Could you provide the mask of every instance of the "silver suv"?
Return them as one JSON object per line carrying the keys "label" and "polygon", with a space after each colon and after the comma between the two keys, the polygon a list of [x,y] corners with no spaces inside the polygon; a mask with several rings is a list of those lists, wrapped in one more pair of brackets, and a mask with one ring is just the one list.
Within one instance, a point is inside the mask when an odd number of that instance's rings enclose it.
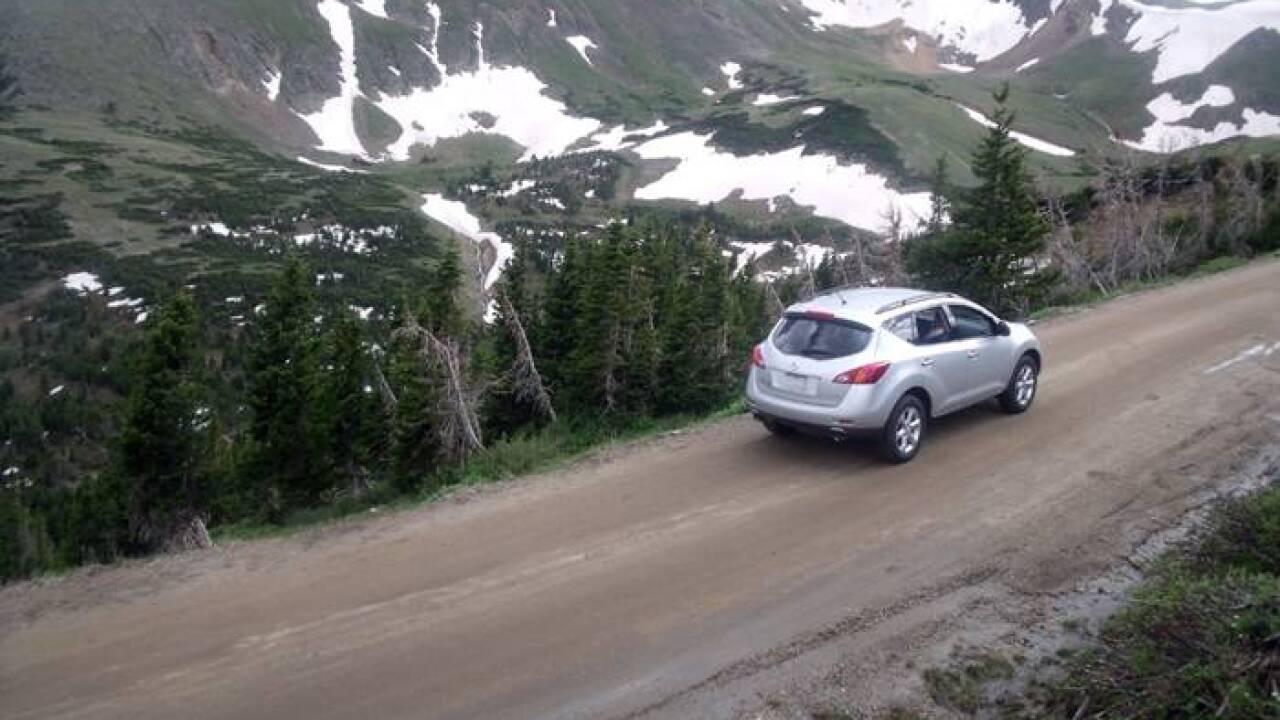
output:
{"label": "silver suv", "polygon": [[1004,322],[979,305],[955,295],[889,288],[838,289],[789,308],[768,338],[753,349],[746,393],[752,414],[775,434],[790,434],[800,430],[815,431],[838,440],[855,435],[877,435],[886,458],[899,463],[911,460],[919,451],[929,420],[996,397],[1006,413],[1024,413],[1034,401],[1042,360],[1041,345],[1026,325]]}

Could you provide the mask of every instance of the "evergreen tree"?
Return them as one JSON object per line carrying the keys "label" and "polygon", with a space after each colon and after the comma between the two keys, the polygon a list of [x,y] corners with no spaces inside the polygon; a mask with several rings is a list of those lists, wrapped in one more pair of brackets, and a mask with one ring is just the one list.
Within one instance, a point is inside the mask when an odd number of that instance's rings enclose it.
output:
{"label": "evergreen tree", "polygon": [[464,315],[460,308],[459,295],[462,285],[462,275],[457,248],[452,243],[446,243],[444,250],[444,254],[432,273],[428,286],[425,290],[424,299],[419,308],[420,321],[433,332],[451,337],[461,337],[465,329]]}
{"label": "evergreen tree", "polygon": [[410,341],[397,338],[391,345],[389,375],[388,379],[395,391],[397,402],[391,420],[392,476],[397,488],[404,492],[415,490],[437,469],[437,463],[441,448],[435,424],[435,408],[437,388],[432,386],[429,368]]}
{"label": "evergreen tree", "polygon": [[198,378],[201,360],[199,339],[200,331],[194,303],[187,293],[180,293],[150,318],[144,349],[135,372],[136,382],[128,403],[120,447],[120,474],[133,486],[132,517],[136,537],[143,547],[153,548],[164,544],[206,513],[207,490],[201,486],[200,456],[203,445],[200,430]]}
{"label": "evergreen tree", "polygon": [[19,489],[0,486],[0,582],[28,577],[33,573],[49,565],[48,541],[42,520],[39,516],[33,516],[26,504]]}
{"label": "evergreen tree", "polygon": [[250,434],[253,444],[250,474],[255,480],[269,517],[278,520],[289,506],[307,504],[317,499],[325,484],[322,462],[316,448],[315,403],[317,393],[315,313],[312,274],[299,260],[291,258],[273,286],[257,329],[251,352],[249,402],[252,415]]}
{"label": "evergreen tree", "polygon": [[581,304],[585,274],[583,259],[585,240],[575,238],[567,241],[561,256],[548,273],[541,331],[535,342],[535,349],[559,412],[568,412],[569,391],[572,385],[569,359],[573,349],[579,345],[577,334],[578,329],[577,314]]}
{"label": "evergreen tree", "polygon": [[1007,108],[1008,87],[995,93],[997,107],[993,115],[994,124],[970,162],[980,183],[974,188],[958,193],[951,209],[952,225],[911,241],[907,250],[907,270],[933,288],[957,291],[1001,313],[1025,312],[1029,306],[1039,300],[1054,280],[1051,274],[1036,268],[1035,259],[1044,249],[1050,225],[1041,212],[1025,162],[1026,152],[1010,135],[1015,113]]}
{"label": "evergreen tree", "polygon": [[366,481],[368,456],[367,447],[369,427],[376,423],[376,416],[380,411],[377,398],[367,390],[370,374],[370,360],[362,343],[362,328],[358,319],[349,311],[342,311],[332,324],[324,343],[324,371],[320,382],[318,428],[332,476],[357,494],[363,491]]}
{"label": "evergreen tree", "polygon": [[[536,424],[541,416],[530,403],[519,398],[514,383],[513,369],[518,361],[519,350],[517,339],[513,336],[507,307],[499,303],[495,320],[488,328],[489,344],[484,365],[488,368],[488,375],[495,379],[486,399],[483,414],[487,431],[497,436],[504,436]],[[504,270],[498,291],[505,295],[524,328],[529,342],[536,348],[538,343],[537,315],[528,287],[529,252],[526,245],[520,244]]]}

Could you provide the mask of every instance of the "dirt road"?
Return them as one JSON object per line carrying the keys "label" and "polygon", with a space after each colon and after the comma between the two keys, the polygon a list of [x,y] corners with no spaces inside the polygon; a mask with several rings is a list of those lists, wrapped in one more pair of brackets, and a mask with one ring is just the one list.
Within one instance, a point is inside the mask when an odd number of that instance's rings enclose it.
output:
{"label": "dirt road", "polygon": [[1252,444],[1280,430],[1280,262],[1267,263],[1129,298],[1041,325],[1048,363],[1036,408],[1016,419],[982,407],[938,423],[922,455],[908,467],[882,466],[867,448],[774,439],[745,417],[618,450],[559,473],[519,481],[479,497],[271,541],[233,545],[207,554],[128,565],[0,590],[0,715],[11,718],[466,718],[730,716],[751,703],[752,680],[784,666],[820,673],[824,648],[866,635],[884,639],[896,617],[949,603],[976,583],[996,581],[1033,592],[1058,589],[1110,563],[1139,533],[1181,513],[1188,498]]}

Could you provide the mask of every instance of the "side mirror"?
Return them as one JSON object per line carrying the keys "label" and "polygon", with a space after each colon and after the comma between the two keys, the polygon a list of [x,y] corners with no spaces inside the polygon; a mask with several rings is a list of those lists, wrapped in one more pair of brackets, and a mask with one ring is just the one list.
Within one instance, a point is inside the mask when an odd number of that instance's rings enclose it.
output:
{"label": "side mirror", "polygon": [[997,335],[1002,336],[1009,336],[1011,333],[1011,329],[1007,322],[1003,321],[999,321],[997,325],[996,330]]}

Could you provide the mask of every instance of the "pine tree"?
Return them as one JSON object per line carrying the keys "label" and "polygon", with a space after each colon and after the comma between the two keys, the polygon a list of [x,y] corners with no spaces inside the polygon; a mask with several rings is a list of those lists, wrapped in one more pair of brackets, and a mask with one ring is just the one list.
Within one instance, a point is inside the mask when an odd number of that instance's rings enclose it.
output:
{"label": "pine tree", "polygon": [[529,252],[526,245],[520,244],[505,268],[497,291],[505,298],[505,302],[498,302],[495,320],[487,329],[490,340],[485,364],[489,374],[494,379],[483,410],[487,431],[498,436],[505,436],[525,428],[535,426],[547,418],[527,397],[522,399],[515,372],[521,361],[522,347],[512,328],[518,327],[524,329],[526,341],[536,348],[538,339],[537,314],[528,287]]}
{"label": "pine tree", "polygon": [[932,288],[957,291],[1001,313],[1024,312],[1041,298],[1053,280],[1052,274],[1036,268],[1036,257],[1043,252],[1051,226],[1041,212],[1026,165],[1026,151],[1010,136],[1015,114],[1007,108],[1008,87],[994,94],[997,106],[992,118],[995,123],[970,161],[979,186],[957,193],[951,208],[952,225],[911,241],[907,250],[908,270]]}
{"label": "pine tree", "polygon": [[434,422],[435,390],[429,382],[429,370],[411,343],[407,340],[397,339],[391,344],[389,381],[395,390],[397,401],[391,420],[392,477],[397,488],[403,492],[416,490],[437,468],[440,445]]}
{"label": "pine tree", "polygon": [[278,520],[289,506],[310,504],[317,499],[326,482],[317,442],[315,422],[317,389],[315,311],[312,274],[299,260],[291,258],[274,284],[257,328],[251,352],[249,406],[252,412],[250,431],[253,447],[250,474],[255,480],[269,517]]}
{"label": "pine tree", "polygon": [[200,456],[203,444],[199,427],[199,324],[191,297],[181,292],[155,314],[148,325],[145,347],[135,373],[136,383],[129,400],[120,446],[120,468],[123,477],[134,486],[132,518],[137,539],[144,547],[153,548],[167,544],[197,525],[197,537],[202,537],[208,492],[201,482]]}
{"label": "pine tree", "polygon": [[433,332],[453,337],[461,337],[466,325],[463,313],[460,309],[459,296],[462,285],[462,275],[457,248],[452,244],[446,244],[444,254],[432,273],[419,313],[422,323]]}
{"label": "pine tree", "polygon": [[324,365],[326,370],[321,377],[317,428],[329,463],[331,476],[358,496],[367,486],[367,434],[379,411],[378,399],[367,391],[370,373],[370,359],[363,346],[361,322],[349,311],[343,311],[337,317],[326,336],[324,346]]}

